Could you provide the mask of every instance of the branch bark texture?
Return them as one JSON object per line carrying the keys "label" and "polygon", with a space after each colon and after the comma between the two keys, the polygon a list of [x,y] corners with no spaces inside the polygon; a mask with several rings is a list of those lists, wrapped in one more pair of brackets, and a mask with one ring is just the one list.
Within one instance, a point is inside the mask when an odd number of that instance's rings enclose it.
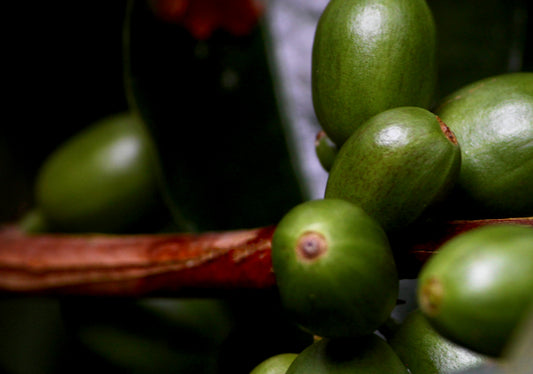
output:
{"label": "branch bark texture", "polygon": [[[58,234],[26,235],[14,226],[6,226],[0,229],[0,293],[33,294],[118,296],[140,296],[158,294],[174,295],[232,291],[274,289],[276,285],[271,262],[271,241],[275,226],[232,231],[194,234],[113,235],[91,234],[72,235]],[[396,254],[400,275],[405,278],[414,278],[422,265],[437,251],[441,244],[460,233],[484,225],[498,223],[523,224],[533,226],[533,217],[520,218],[494,219],[467,221],[452,221],[415,227],[390,241]]]}

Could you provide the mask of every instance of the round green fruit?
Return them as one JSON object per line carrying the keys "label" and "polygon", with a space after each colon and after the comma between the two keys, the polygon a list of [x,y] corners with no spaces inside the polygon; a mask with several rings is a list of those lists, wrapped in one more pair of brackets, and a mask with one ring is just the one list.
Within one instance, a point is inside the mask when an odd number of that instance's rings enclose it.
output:
{"label": "round green fruit", "polygon": [[438,251],[422,268],[419,278],[418,299],[421,310],[436,330],[444,336],[458,344],[477,352],[488,355],[497,356],[501,354],[515,329],[533,302],[533,228],[526,226],[503,224],[494,224],[468,231],[446,242]]}
{"label": "round green fruit", "polygon": [[438,374],[456,372],[473,368],[478,367],[488,360],[486,357],[451,342],[436,332],[424,316],[419,310],[413,310],[406,318],[388,341],[393,349],[402,361],[409,369],[412,374]]}
{"label": "round green fruit", "polygon": [[315,36],[312,55],[312,93],[315,112],[322,127],[331,139],[340,146],[362,123],[372,116],[390,108],[401,106],[418,106],[427,108],[432,103],[436,80],[436,41],[434,20],[425,0],[331,0],[320,17]]}
{"label": "round green fruit", "polygon": [[405,374],[409,373],[399,358],[388,344],[383,340],[374,334],[356,339],[322,339],[314,343],[299,354],[289,368],[286,374],[350,374],[354,373],[363,374]]}
{"label": "round green fruit", "polygon": [[80,232],[121,232],[140,220],[156,205],[158,190],[152,157],[151,143],[140,120],[132,114],[126,113],[106,118],[94,124],[67,141],[46,159],[36,179],[36,203],[51,228],[57,231]]}
{"label": "round green fruit", "polygon": [[436,112],[455,134],[461,146],[462,162],[458,184],[462,193],[474,204],[474,209],[485,215],[511,216],[527,216],[533,214],[533,72],[521,72],[492,77],[473,83],[453,93],[443,100]]}
{"label": "round green fruit", "polygon": [[319,336],[330,337],[360,336],[371,333],[386,321],[395,305],[398,293],[398,278],[394,260],[386,234],[380,226],[360,208],[346,201],[334,199],[308,201],[295,207],[283,217],[275,230],[272,241],[272,261],[281,299],[282,305],[295,322],[305,330]]}
{"label": "round green fruit", "polygon": [[287,370],[297,356],[297,353],[283,353],[270,357],[263,361],[252,370],[249,374],[286,374]]}
{"label": "round green fruit", "polygon": [[380,223],[387,232],[397,230],[406,226],[417,220],[428,207],[443,198],[455,183],[459,171],[461,159],[459,146],[453,134],[440,119],[426,109],[415,107],[400,107],[385,111],[373,117],[363,124],[341,147],[330,171],[325,193],[326,198],[344,199],[362,207],[366,212]]}

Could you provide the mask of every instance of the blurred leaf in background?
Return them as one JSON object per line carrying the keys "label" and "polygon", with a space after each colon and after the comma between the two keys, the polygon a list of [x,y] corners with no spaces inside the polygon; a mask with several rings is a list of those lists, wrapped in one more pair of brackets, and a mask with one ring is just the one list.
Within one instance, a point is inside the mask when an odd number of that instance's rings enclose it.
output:
{"label": "blurred leaf in background", "polygon": [[438,31],[439,90],[438,94],[440,98],[465,85],[489,76],[526,69],[525,53],[532,48],[525,48],[533,42],[527,32],[527,28],[531,29],[531,17],[528,13],[531,9],[531,2],[527,0],[512,0],[508,1],[496,0],[426,0],[433,12]]}
{"label": "blurred leaf in background", "polygon": [[176,218],[186,229],[211,230],[247,228],[270,224],[277,221],[287,210],[302,200],[300,184],[289,155],[287,142],[282,127],[284,118],[273,90],[273,77],[270,70],[267,52],[269,48],[261,20],[245,34],[214,30],[207,38],[199,39],[181,22],[163,22],[143,0],[130,1],[125,32],[125,55],[128,96],[133,107],[139,111],[156,144],[162,171],[163,189]]}
{"label": "blurred leaf in background", "polygon": [[60,306],[58,300],[43,298],[4,298],[0,299],[0,372],[11,374],[44,374],[61,372],[62,363],[67,347],[67,336],[60,310]]}

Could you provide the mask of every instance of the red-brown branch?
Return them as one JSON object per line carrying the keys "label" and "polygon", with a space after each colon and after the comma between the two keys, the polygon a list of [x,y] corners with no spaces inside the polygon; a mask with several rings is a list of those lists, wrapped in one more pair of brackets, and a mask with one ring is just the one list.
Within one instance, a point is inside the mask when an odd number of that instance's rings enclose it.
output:
{"label": "red-brown branch", "polygon": [[154,293],[173,293],[190,289],[262,289],[272,287],[275,283],[271,268],[270,251],[270,241],[274,227],[216,233],[156,235],[26,235],[9,225],[0,232],[0,290],[22,293],[90,294],[99,295],[142,295]]}
{"label": "red-brown branch", "polygon": [[[272,269],[270,251],[274,226],[253,229],[195,234],[111,235],[94,234],[76,235],[56,234],[26,235],[13,226],[6,226],[0,230],[0,292],[11,293],[135,296],[154,294],[164,294],[175,295],[189,292],[196,293],[207,291],[264,290],[275,288],[275,279]],[[435,225],[415,228],[400,238],[392,239],[398,262],[399,270],[403,277],[415,277],[419,269],[444,241],[460,233],[482,225],[494,223],[508,223],[533,225],[533,217],[468,221],[452,221]]]}

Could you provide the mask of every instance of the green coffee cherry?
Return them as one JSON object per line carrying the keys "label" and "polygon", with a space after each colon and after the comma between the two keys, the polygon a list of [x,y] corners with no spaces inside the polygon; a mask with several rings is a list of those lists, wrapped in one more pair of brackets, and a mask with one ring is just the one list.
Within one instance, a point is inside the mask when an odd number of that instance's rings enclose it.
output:
{"label": "green coffee cherry", "polygon": [[288,368],[292,363],[297,356],[297,353],[283,353],[270,357],[263,361],[252,370],[249,374],[285,374]]}
{"label": "green coffee cherry", "polygon": [[401,107],[385,111],[373,117],[362,125],[345,143],[341,148],[330,171],[325,193],[326,198],[344,199],[358,205],[381,224],[387,232],[401,229],[416,221],[427,208],[444,197],[453,186],[458,175],[460,164],[460,148],[453,134],[441,120],[425,109],[414,107]]}
{"label": "green coffee cherry", "polygon": [[371,333],[386,321],[395,305],[398,293],[398,277],[393,257],[386,234],[380,226],[360,208],[346,201],[334,199],[310,201],[300,204],[287,213],[279,223],[274,233],[272,241],[272,255],[273,267],[279,289],[282,305],[297,324],[310,333],[325,337],[359,336]]}
{"label": "green coffee cherry", "polygon": [[533,305],[533,228],[527,226],[496,224],[467,231],[445,243],[433,257],[422,268],[419,279],[418,298],[421,310],[436,330],[449,339],[472,350],[488,355],[497,356],[501,354],[514,330],[524,316],[529,306]]}
{"label": "green coffee cherry", "polygon": [[533,215],[533,72],[522,72],[491,77],[471,84],[460,89],[443,99],[436,112],[455,134],[461,146],[462,162],[458,183],[461,192],[466,195],[467,201],[474,202],[474,209],[469,207],[471,211],[466,213],[472,215],[474,210],[480,212],[476,215],[494,215],[508,217]]}
{"label": "green coffee cherry", "polygon": [[120,232],[138,222],[153,209],[157,202],[158,190],[151,150],[151,143],[139,119],[134,115],[127,113],[106,118],[92,125],[66,142],[46,159],[36,180],[36,200],[37,206],[52,229],[57,231],[80,232],[92,231],[105,232]]}
{"label": "green coffee cherry", "polygon": [[412,374],[438,374],[456,372],[478,367],[489,360],[486,357],[455,344],[446,339],[436,332],[424,316],[418,309],[409,314],[392,336],[388,341],[393,349],[402,361],[409,369]]}
{"label": "green coffee cherry", "polygon": [[316,342],[301,352],[288,369],[287,374],[382,374],[386,373],[395,374],[405,374],[409,373],[399,358],[388,344],[376,335],[371,335],[356,339],[322,339]]}
{"label": "green coffee cherry", "polygon": [[424,0],[331,0],[319,20],[315,36],[312,55],[312,87],[313,103],[318,120],[325,131],[337,145],[341,146],[360,125],[372,116],[391,108],[401,106],[418,106],[426,108],[432,103],[436,81],[436,43],[435,26],[431,12]]}

